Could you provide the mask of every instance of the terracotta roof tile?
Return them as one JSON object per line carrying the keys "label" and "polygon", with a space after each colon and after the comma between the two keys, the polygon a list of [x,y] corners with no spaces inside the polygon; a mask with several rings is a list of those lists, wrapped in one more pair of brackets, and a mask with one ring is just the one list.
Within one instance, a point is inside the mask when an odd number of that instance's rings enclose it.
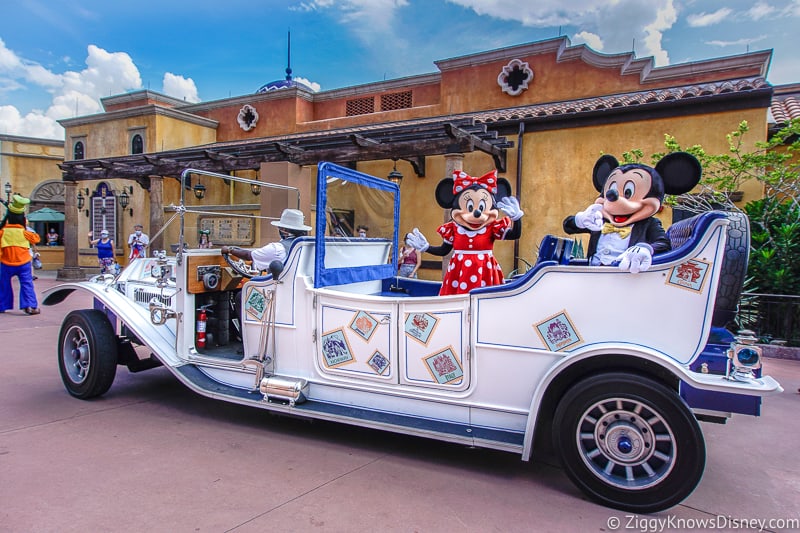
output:
{"label": "terracotta roof tile", "polygon": [[783,98],[773,98],[770,109],[773,117],[777,124],[784,124],[793,119],[800,119],[800,96],[791,95]]}
{"label": "terracotta roof tile", "polygon": [[[489,111],[470,114],[477,123],[489,123],[575,114],[597,111],[613,108],[621,108],[668,101],[685,100],[720,94],[751,91],[771,87],[763,77],[756,77],[729,81],[713,82],[687,86],[659,89],[561,102],[548,103]],[[794,101],[794,113],[800,113],[797,105],[800,100],[790,96]]]}

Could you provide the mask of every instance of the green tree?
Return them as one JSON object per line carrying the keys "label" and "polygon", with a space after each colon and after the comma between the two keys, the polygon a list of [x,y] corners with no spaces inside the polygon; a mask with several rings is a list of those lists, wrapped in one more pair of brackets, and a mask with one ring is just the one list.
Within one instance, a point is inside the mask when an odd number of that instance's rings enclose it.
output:
{"label": "green tree", "polygon": [[[768,140],[754,143],[755,149],[748,151],[743,148],[744,140],[751,130],[746,121],[741,122],[737,130],[727,135],[728,152],[720,154],[709,154],[699,145],[682,147],[674,136],[665,135],[665,152],[651,155],[653,165],[667,153],[684,150],[696,156],[703,167],[703,176],[696,192],[666,199],[666,203],[695,213],[716,209],[744,211],[751,220],[751,251],[749,271],[749,290],[755,292],[796,295],[800,293],[800,193],[800,120],[794,119]],[[732,199],[745,181],[756,180],[764,186],[765,198],[749,202],[741,210]],[[644,156],[642,150],[635,149],[622,155],[626,162],[640,161]]]}
{"label": "green tree", "polygon": [[[749,218],[751,229],[751,246],[746,287],[748,293],[800,295],[800,120],[794,119],[766,141],[757,141],[753,150],[743,149],[745,136],[751,133],[746,121],[741,122],[737,130],[727,135],[728,152],[720,154],[709,154],[699,145],[684,147],[671,135],[665,135],[665,152],[651,155],[653,165],[667,153],[678,151],[686,151],[696,156],[703,167],[703,177],[695,192],[677,197],[667,197],[666,204],[696,213],[717,209],[744,211]],[[754,179],[763,185],[764,198],[749,202],[741,209],[732,201],[742,184]],[[796,306],[788,305],[779,314],[783,322],[800,323]],[[635,149],[622,155],[625,162],[639,162],[645,157],[641,149]],[[792,335],[792,326],[781,328],[785,335]]]}

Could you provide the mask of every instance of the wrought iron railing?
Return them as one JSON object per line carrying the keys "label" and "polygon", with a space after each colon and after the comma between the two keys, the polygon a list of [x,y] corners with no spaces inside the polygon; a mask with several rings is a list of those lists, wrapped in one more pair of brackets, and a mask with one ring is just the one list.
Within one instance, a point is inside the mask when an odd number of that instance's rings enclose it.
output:
{"label": "wrought iron railing", "polygon": [[749,329],[755,332],[762,342],[785,341],[788,346],[800,346],[800,296],[751,293],[744,292],[741,297],[736,324],[739,329]]}

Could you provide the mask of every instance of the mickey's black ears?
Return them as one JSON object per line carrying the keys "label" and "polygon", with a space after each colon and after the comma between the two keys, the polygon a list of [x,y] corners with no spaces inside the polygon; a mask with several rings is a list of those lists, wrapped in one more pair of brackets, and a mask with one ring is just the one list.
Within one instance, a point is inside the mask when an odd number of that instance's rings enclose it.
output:
{"label": "mickey's black ears", "polygon": [[602,192],[606,181],[611,172],[619,166],[619,164],[616,158],[610,155],[604,155],[599,158],[595,164],[593,172],[593,183],[595,188],[598,192]]}
{"label": "mickey's black ears", "polygon": [[673,152],[663,157],[658,163],[655,168],[662,178],[664,185],[664,193],[672,195],[677,195],[687,193],[695,187],[701,178],[702,170],[700,163],[694,156],[685,152]]}

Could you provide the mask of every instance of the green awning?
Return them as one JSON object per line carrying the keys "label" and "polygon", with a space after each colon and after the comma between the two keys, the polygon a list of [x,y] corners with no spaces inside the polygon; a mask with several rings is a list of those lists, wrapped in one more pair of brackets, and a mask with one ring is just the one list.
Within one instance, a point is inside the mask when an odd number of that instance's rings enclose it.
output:
{"label": "green awning", "polygon": [[65,219],[65,215],[58,211],[45,207],[27,215],[28,222],[63,222]]}

